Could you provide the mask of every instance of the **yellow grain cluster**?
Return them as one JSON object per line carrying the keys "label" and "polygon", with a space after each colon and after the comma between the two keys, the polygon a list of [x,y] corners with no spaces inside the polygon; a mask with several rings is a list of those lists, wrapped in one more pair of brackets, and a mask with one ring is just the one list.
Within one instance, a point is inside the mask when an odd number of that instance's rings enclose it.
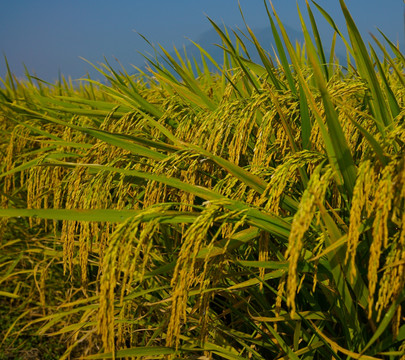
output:
{"label": "yellow grain cluster", "polygon": [[[102,274],[100,282],[100,310],[98,318],[98,331],[102,336],[103,343],[108,351],[112,351],[115,347],[114,339],[115,331],[115,307],[117,304],[121,308],[120,313],[120,317],[125,317],[128,304],[124,303],[124,297],[129,294],[135,282],[142,282],[150,258],[150,254],[153,246],[153,237],[159,226],[159,222],[153,219],[153,215],[161,214],[165,207],[156,207],[143,211],[138,215],[128,220],[116,227],[109,239],[104,255],[102,263]],[[143,225],[144,219],[151,216],[152,220]],[[119,293],[119,301],[116,300],[116,293]],[[116,288],[119,281],[119,292]],[[121,337],[127,334],[121,333]]]}
{"label": "yellow grain cluster", "polygon": [[[21,125],[16,125],[10,135],[10,139],[5,150],[5,155],[3,160],[4,172],[9,172],[16,167],[15,160],[21,153],[25,147],[28,147],[32,144],[29,144],[30,140],[28,136],[28,132],[27,128]],[[22,187],[24,184],[24,172],[21,172],[19,178],[20,182],[16,186],[16,177],[12,174],[6,175],[4,179],[3,192],[5,192],[1,194],[1,202],[2,206],[6,206],[8,199],[5,195],[15,191],[17,187]]]}
{"label": "yellow grain cluster", "polygon": [[275,170],[267,186],[265,191],[255,205],[262,206],[267,210],[276,214],[279,214],[281,196],[286,193],[286,187],[293,188],[300,176],[298,170],[306,166],[317,164],[323,157],[318,153],[307,151],[305,150],[286,157],[285,162],[279,165]]}
{"label": "yellow grain cluster", "polygon": [[307,188],[303,194],[297,211],[294,216],[289,237],[288,246],[285,256],[289,263],[287,282],[287,305],[290,307],[293,314],[295,313],[295,299],[298,287],[297,267],[304,245],[304,237],[305,233],[309,228],[318,205],[323,203],[326,191],[332,178],[333,174],[331,167],[326,167],[324,173],[321,175],[322,165],[318,165],[311,177]]}
{"label": "yellow grain cluster", "polygon": [[[359,167],[351,205],[349,227],[347,237],[347,249],[345,263],[350,262],[350,278],[353,283],[357,275],[356,263],[357,249],[361,241],[370,241],[370,255],[368,261],[368,313],[370,318],[375,310],[377,311],[377,319],[379,320],[383,311],[387,309],[399,295],[405,284],[404,267],[405,252],[404,245],[404,230],[402,225],[405,219],[404,214],[404,205],[405,193],[404,188],[405,180],[403,167],[404,159],[394,159],[379,173],[371,161],[367,160],[363,161]],[[397,224],[399,231],[393,233],[389,231],[390,222]],[[371,230],[367,229],[366,224],[368,220],[371,224]],[[385,261],[381,264],[383,253]]]}
{"label": "yellow grain cluster", "polygon": [[[171,301],[172,302],[170,319],[167,332],[166,346],[179,346],[180,334],[183,321],[185,321],[187,316],[186,312],[188,292],[191,287],[196,281],[196,258],[199,251],[207,238],[208,232],[212,225],[218,210],[218,206],[208,206],[185,232],[171,283],[173,290]],[[219,234],[217,231],[216,235],[212,236],[210,242],[213,242]]]}
{"label": "yellow grain cluster", "polygon": [[373,297],[378,281],[378,273],[381,255],[383,249],[387,248],[389,239],[388,228],[388,222],[394,193],[393,190],[393,172],[394,168],[391,166],[387,166],[382,172],[380,180],[376,188],[375,198],[373,203],[374,217],[372,235],[372,242],[370,248],[370,253],[368,270],[369,290],[369,313],[371,314],[374,301]]}
{"label": "yellow grain cluster", "polygon": [[[357,274],[355,263],[356,251],[358,246],[360,234],[361,232],[360,227],[367,216],[367,212],[363,208],[370,208],[369,200],[373,192],[373,188],[375,180],[374,170],[370,161],[364,161],[360,166],[358,170],[358,175],[355,186],[353,195],[352,204],[350,211],[350,220],[347,241],[347,251],[345,260],[346,264],[350,258],[351,269],[350,276],[352,282]],[[369,206],[365,207],[367,203]]]}
{"label": "yellow grain cluster", "polygon": [[[405,213],[404,209],[405,199],[405,174],[404,157],[391,166],[387,167],[383,173],[381,181],[383,184],[379,188],[383,197],[385,189],[381,189],[384,184],[387,187],[386,191],[391,190],[391,195],[386,194],[385,205],[380,204],[376,209],[377,213],[373,224],[373,232],[374,237],[372,247],[373,251],[371,254],[377,258],[375,248],[379,250],[374,243],[377,239],[382,242],[383,247],[380,251],[388,252],[385,258],[385,263],[378,268],[382,275],[379,281],[379,286],[375,308],[378,314],[379,320],[384,310],[388,308],[392,302],[396,300],[405,286]],[[373,282],[370,281],[370,296],[374,296],[375,288],[371,288],[376,280],[375,268],[376,264],[371,265],[371,258],[370,256],[369,274],[369,278],[374,275]],[[393,221],[401,230],[390,236],[387,228],[390,221]],[[394,207],[394,214],[384,215],[390,207]],[[377,195],[376,202],[383,199]],[[374,227],[379,225],[383,227],[377,230]],[[385,220],[386,222],[385,226],[380,223]],[[396,197],[392,195],[396,193],[400,196]],[[376,262],[382,262],[379,258]],[[379,212],[383,213],[380,216]],[[401,324],[401,321],[396,324]]]}

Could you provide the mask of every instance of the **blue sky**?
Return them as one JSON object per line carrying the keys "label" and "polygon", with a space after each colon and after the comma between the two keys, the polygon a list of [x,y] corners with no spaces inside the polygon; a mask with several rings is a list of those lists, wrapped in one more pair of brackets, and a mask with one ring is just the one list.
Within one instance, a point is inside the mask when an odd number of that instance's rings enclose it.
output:
{"label": "blue sky", "polygon": [[[29,71],[50,82],[57,78],[59,70],[65,75],[75,79],[84,76],[88,70],[92,76],[96,73],[80,57],[95,63],[103,61],[104,56],[114,65],[116,57],[126,68],[130,64],[139,65],[143,64],[143,57],[136,52],[146,53],[150,48],[135,31],[144,35],[153,43],[160,44],[169,49],[174,45],[188,44],[187,37],[197,41],[202,34],[211,28],[206,15],[219,23],[223,22],[230,27],[243,26],[236,0],[70,0],[11,0],[3,3],[0,15],[0,51],[7,56],[12,72],[18,77],[22,77],[24,73],[22,63],[26,65]],[[404,4],[402,0],[346,0],[347,5],[361,32],[366,36],[370,32],[377,33],[376,27],[380,28],[394,42],[399,41],[403,51],[404,37]],[[250,27],[259,29],[269,25],[262,0],[240,0],[247,21]],[[300,30],[296,6],[296,2],[305,13],[305,0],[273,0],[273,3],[284,24]],[[318,0],[318,3],[330,13],[340,28],[345,27],[338,0]],[[320,29],[325,34],[329,33],[329,25],[318,15]],[[6,71],[4,60],[0,58],[0,76],[3,77]]]}

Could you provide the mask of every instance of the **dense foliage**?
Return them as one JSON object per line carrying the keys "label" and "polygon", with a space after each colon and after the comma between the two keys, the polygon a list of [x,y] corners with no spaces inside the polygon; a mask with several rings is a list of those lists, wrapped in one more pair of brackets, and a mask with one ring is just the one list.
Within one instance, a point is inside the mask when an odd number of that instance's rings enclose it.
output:
{"label": "dense foliage", "polygon": [[[277,50],[275,56],[265,51],[247,25],[245,34],[226,30],[212,23],[219,35],[225,57],[221,66],[200,46],[201,61],[177,53],[176,59],[162,48],[163,57],[147,58],[151,73],[132,75],[103,63],[98,69],[106,81],[83,80],[76,86],[62,78],[53,86],[27,74],[26,82],[16,80],[9,71],[0,91],[0,158],[0,284],[1,344],[1,358],[44,358],[72,358],[285,359],[392,359],[404,356],[405,185],[404,56],[386,37],[384,46],[375,38],[382,60],[371,45],[368,51],[345,5],[340,1],[350,37],[346,40],[329,15],[319,5],[314,5],[336,31],[327,59],[311,8],[307,7],[313,39],[302,19],[305,44],[293,46],[276,13],[266,7]],[[333,53],[337,37],[346,43],[348,63],[341,65]],[[245,42],[251,42],[261,59],[260,65],[252,60]]]}

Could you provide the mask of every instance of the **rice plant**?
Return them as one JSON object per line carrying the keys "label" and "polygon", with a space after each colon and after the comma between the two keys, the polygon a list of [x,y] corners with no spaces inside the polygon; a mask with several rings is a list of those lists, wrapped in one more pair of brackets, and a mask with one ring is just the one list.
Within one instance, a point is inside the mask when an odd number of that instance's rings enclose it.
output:
{"label": "rice plant", "polygon": [[[48,84],[28,74],[26,81],[18,81],[9,70],[0,90],[1,141],[0,150],[1,311],[11,318],[2,334],[2,353],[26,358],[24,339],[31,336],[58,342],[58,358],[231,359],[405,359],[404,289],[405,245],[405,121],[405,59],[397,46],[384,36],[385,45],[375,38],[376,46],[364,43],[343,0],[339,0],[350,37],[346,39],[329,14],[317,4],[307,7],[310,23],[305,23],[298,7],[305,43],[293,46],[272,4],[264,3],[277,51],[271,55],[258,41],[247,23],[245,33],[223,28],[211,21],[223,50],[223,64],[219,64],[197,43],[202,59],[191,58],[175,49],[176,59],[166,48],[155,49],[157,57],[146,57],[149,69],[133,75],[123,68],[118,70],[107,64],[93,65],[105,78],[105,83],[83,78],[77,85],[62,77],[56,84]],[[336,31],[328,60],[318,31],[313,10],[319,11]],[[335,38],[342,38],[348,53],[346,64],[340,64],[334,52]],[[247,43],[253,44],[262,62],[252,62]]]}

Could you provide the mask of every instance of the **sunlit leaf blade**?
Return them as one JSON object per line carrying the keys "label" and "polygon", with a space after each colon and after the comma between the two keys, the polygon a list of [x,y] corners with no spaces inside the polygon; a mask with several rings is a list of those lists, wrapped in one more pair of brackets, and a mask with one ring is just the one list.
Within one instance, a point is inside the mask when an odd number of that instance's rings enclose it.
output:
{"label": "sunlit leaf blade", "polygon": [[309,110],[307,101],[305,93],[302,86],[300,85],[299,89],[300,99],[300,110],[301,126],[302,148],[305,149],[309,150],[310,148],[310,137],[312,125]]}
{"label": "sunlit leaf blade", "polygon": [[[402,85],[405,86],[405,76],[396,63],[393,58],[392,59],[385,48],[376,37],[372,34],[370,34],[373,39],[384,54],[384,60],[388,62],[394,71]],[[395,55],[398,60],[402,60],[403,64],[404,67],[405,65],[405,59],[404,59],[402,54],[398,50],[396,47],[389,43]],[[380,32],[388,42],[390,42],[389,41],[384,34],[380,31]],[[380,69],[380,74],[384,74],[383,73]],[[374,49],[372,53],[375,53]],[[373,57],[376,58],[376,56]]]}
{"label": "sunlit leaf blade", "polygon": [[393,42],[389,39],[387,37],[383,32],[379,30],[380,34],[382,35],[389,45],[394,54],[396,55],[402,64],[402,66],[405,66],[405,57],[402,53],[398,48],[399,47],[395,46]]}
{"label": "sunlit leaf blade", "polygon": [[[256,91],[260,93],[260,85],[251,73],[250,71],[244,64],[241,60],[241,57],[236,50],[232,44],[232,43],[229,37],[222,31],[218,25],[209,18],[208,19],[217,32],[220,36],[222,40],[231,54],[231,58],[234,59],[241,68],[249,81],[250,84],[252,84]],[[249,86],[245,87],[249,90]]]}
{"label": "sunlit leaf blade", "polygon": [[301,24],[306,41],[308,56],[314,72],[314,76],[324,104],[325,110],[325,118],[330,135],[330,140],[334,150],[334,155],[330,154],[331,159],[335,154],[339,170],[342,176],[347,193],[350,198],[353,192],[356,176],[356,170],[352,156],[339,121],[337,113],[328,93],[326,82],[320,66],[316,51],[309,36],[306,26],[300,13]]}
{"label": "sunlit leaf blade", "polygon": [[[283,45],[275,25],[266,3],[265,4],[267,13],[270,23],[272,32],[280,58],[290,89],[294,95],[297,95],[297,92],[294,80],[292,74]],[[287,34],[282,29],[284,40],[289,42]],[[287,45],[287,42],[284,43]]]}
{"label": "sunlit leaf blade", "polygon": [[361,76],[366,80],[371,92],[372,98],[370,101],[376,119],[375,123],[380,133],[384,136],[386,131],[385,127],[392,125],[392,116],[387,110],[387,105],[385,101],[374,69],[366,48],[359,32],[343,0],[339,0],[341,5],[342,10],[345,17],[349,34],[354,51],[353,55],[356,61],[357,68]]}
{"label": "sunlit leaf blade", "polygon": [[[0,209],[0,217],[28,217],[44,219],[57,220],[85,221],[108,222],[122,222],[141,213],[139,210],[123,210],[101,209]],[[167,222],[172,223],[184,223],[193,222],[198,214],[188,213],[190,214],[173,211],[169,211],[159,214],[150,214],[143,217],[144,221],[150,221],[157,218],[163,223]]]}
{"label": "sunlit leaf blade", "polygon": [[191,91],[197,95],[200,100],[204,103],[206,107],[212,110],[216,108],[216,106],[209,98],[200,88],[198,84],[194,79],[192,74],[188,73],[185,68],[181,68],[165,49],[161,47],[162,50],[166,56],[170,61],[176,71],[183,79],[185,83]]}
{"label": "sunlit leaf blade", "polygon": [[353,50],[350,45],[337,26],[335,22],[331,16],[317,3],[313,0],[312,1],[312,2],[317,8],[334,30],[340,37],[343,41],[345,45],[346,49],[350,55],[353,55]]}
{"label": "sunlit leaf blade", "polygon": [[266,69],[270,80],[277,90],[281,90],[282,88],[286,88],[284,84],[278,80],[274,73],[274,68],[272,64],[270,62],[268,57],[261,46],[253,32],[248,26],[247,29],[254,43],[262,62]]}
{"label": "sunlit leaf blade", "polygon": [[328,82],[330,77],[326,59],[321,39],[315,19],[311,9],[307,1],[307,9],[310,19],[311,25],[313,32],[317,48],[317,53],[319,57],[320,63],[321,66],[324,73],[326,83],[327,82]]}
{"label": "sunlit leaf blade", "polygon": [[[388,81],[384,73],[384,70],[380,61],[374,49],[371,46],[371,53],[379,71],[380,78],[382,79],[382,87],[385,91],[386,97],[388,100],[389,107],[391,111],[391,114],[393,118],[397,117],[400,112],[400,107]],[[405,81],[404,84],[402,85],[405,85]]]}

